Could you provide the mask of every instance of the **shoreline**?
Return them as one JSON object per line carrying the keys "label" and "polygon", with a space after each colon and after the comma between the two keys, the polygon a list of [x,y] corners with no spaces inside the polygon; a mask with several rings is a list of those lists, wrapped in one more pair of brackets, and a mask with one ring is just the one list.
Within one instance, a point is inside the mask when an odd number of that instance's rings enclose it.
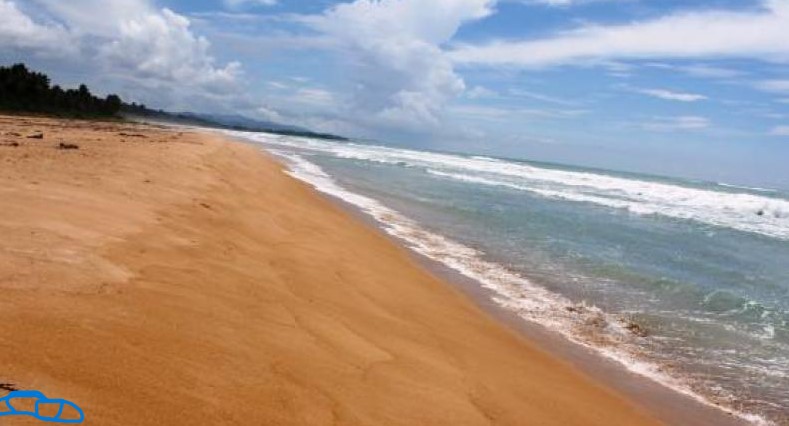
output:
{"label": "shoreline", "polygon": [[570,341],[557,332],[523,318],[516,313],[498,304],[493,300],[494,292],[484,288],[479,282],[460,273],[443,264],[407,247],[402,240],[385,232],[379,223],[355,206],[336,197],[326,196],[360,220],[383,233],[407,252],[420,264],[440,279],[459,290],[490,317],[516,332],[549,354],[563,360],[599,382],[622,394],[643,407],[659,420],[668,424],[679,424],[687,426],[746,426],[750,423],[714,406],[702,402],[675,389],[644,376],[634,373],[615,361],[606,358],[592,349]]}
{"label": "shoreline", "polygon": [[631,371],[616,361],[606,358],[595,350],[570,341],[557,332],[523,318],[495,302],[492,297],[496,294],[490,290],[482,288],[476,280],[467,277],[438,262],[415,252],[414,256],[436,275],[457,288],[466,295],[487,314],[507,327],[511,328],[544,351],[568,363],[596,381],[624,395],[644,408],[658,419],[668,424],[679,424],[687,426],[746,426],[750,423],[717,407],[710,405],[650,378]]}
{"label": "shoreline", "polygon": [[[616,392],[542,349],[482,311],[462,292],[423,267],[413,255],[308,186],[285,174],[280,164],[256,147],[216,136],[128,123],[77,122],[57,119],[1,117],[4,138],[14,141],[0,147],[0,200],[0,229],[6,237],[0,244],[0,335],[5,348],[0,353],[0,381],[5,387],[43,391],[47,396],[71,400],[84,409],[88,424],[267,424],[390,424],[517,425],[530,422],[548,425],[649,425],[661,423],[622,392]],[[42,139],[25,137],[42,131]]]}
{"label": "shoreline", "polygon": [[[324,192],[305,181],[317,193],[334,203],[354,217],[382,234],[409,254],[414,260],[440,279],[460,291],[489,316],[519,334],[549,354],[567,362],[588,376],[635,401],[658,419],[669,424],[681,424],[691,426],[715,425],[724,426],[742,426],[753,424],[739,415],[705,400],[699,395],[691,395],[653,378],[628,369],[618,361],[608,358],[593,348],[571,341],[556,331],[522,317],[513,311],[495,302],[496,292],[485,288],[482,283],[456,270],[409,247],[407,241],[386,231],[385,225],[359,207],[337,196]],[[285,163],[278,155],[270,152],[260,143],[240,137],[231,137],[239,142],[257,147],[280,162]],[[283,169],[288,170],[287,164],[283,164]]]}

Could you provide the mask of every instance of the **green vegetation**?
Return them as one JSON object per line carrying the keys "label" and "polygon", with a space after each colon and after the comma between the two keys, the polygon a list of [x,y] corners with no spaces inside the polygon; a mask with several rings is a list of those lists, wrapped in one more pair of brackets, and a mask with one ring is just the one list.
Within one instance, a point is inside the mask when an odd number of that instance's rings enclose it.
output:
{"label": "green vegetation", "polygon": [[143,105],[133,103],[131,104],[123,104],[121,111],[125,115],[143,119],[156,120],[169,123],[191,126],[205,127],[230,130],[268,133],[291,136],[315,138],[321,139],[347,141],[347,138],[331,134],[314,132],[304,129],[284,128],[273,123],[255,122],[255,120],[247,120],[250,124],[237,124],[216,116],[191,113],[175,113],[159,110],[150,109]]}
{"label": "green vegetation", "polygon": [[121,110],[122,100],[116,95],[110,95],[103,99],[93,95],[85,85],[80,85],[78,89],[63,90],[59,85],[50,86],[50,78],[45,74],[31,71],[23,64],[17,64],[10,67],[0,67],[0,110],[12,112],[38,113],[79,117],[113,117]]}
{"label": "green vegetation", "polygon": [[228,122],[219,117],[189,113],[175,113],[151,109],[142,104],[132,103],[124,103],[119,96],[112,94],[103,99],[93,95],[84,84],[77,89],[64,90],[58,85],[51,86],[50,78],[45,74],[29,70],[24,64],[16,64],[9,67],[0,66],[0,111],[15,113],[26,113],[51,115],[78,118],[104,118],[123,117],[149,119],[176,124],[255,132],[263,132],[295,136],[340,140],[347,140],[335,135],[312,132],[308,130],[283,126],[272,123],[260,123],[250,119],[246,119],[250,124],[240,124]]}

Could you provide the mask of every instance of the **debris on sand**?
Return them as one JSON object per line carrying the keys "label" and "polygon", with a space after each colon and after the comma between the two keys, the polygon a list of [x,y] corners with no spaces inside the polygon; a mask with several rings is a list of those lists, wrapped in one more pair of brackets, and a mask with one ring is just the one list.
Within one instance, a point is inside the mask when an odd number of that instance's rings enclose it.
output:
{"label": "debris on sand", "polygon": [[11,392],[19,390],[15,384],[11,383],[0,382],[0,390],[3,390]]}
{"label": "debris on sand", "polygon": [[79,149],[79,145],[73,144],[63,143],[61,142],[57,147],[57,149],[68,150]]}
{"label": "debris on sand", "polygon": [[40,132],[38,133],[34,133],[30,135],[27,136],[28,139],[42,139],[44,138],[44,134]]}
{"label": "debris on sand", "polygon": [[646,328],[634,322],[628,322],[625,326],[626,329],[633,334],[639,337],[647,337],[649,333],[648,332]]}

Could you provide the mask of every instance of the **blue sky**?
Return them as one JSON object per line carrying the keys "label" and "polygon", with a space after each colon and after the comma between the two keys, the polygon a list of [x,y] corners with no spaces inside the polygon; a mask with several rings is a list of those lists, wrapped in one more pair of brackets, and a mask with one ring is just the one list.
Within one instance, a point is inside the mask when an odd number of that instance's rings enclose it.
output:
{"label": "blue sky", "polygon": [[25,61],[70,86],[84,81],[100,92],[118,92],[122,97],[173,110],[233,113],[412,147],[480,153],[757,185],[789,187],[789,0],[713,0],[692,2],[669,0],[371,0],[342,1],[264,0],[0,0],[0,58],[2,62]]}

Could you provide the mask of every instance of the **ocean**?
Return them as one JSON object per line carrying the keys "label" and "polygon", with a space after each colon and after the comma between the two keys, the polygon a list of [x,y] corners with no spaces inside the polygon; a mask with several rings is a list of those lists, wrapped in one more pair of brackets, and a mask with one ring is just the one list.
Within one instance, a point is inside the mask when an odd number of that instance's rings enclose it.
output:
{"label": "ocean", "polygon": [[288,164],[290,174],[372,216],[383,229],[414,250],[474,280],[487,289],[499,305],[622,364],[626,368],[757,424],[789,424],[789,193],[767,188],[754,188],[507,159],[421,151],[352,142],[331,141],[256,133],[226,132],[260,144]]}

